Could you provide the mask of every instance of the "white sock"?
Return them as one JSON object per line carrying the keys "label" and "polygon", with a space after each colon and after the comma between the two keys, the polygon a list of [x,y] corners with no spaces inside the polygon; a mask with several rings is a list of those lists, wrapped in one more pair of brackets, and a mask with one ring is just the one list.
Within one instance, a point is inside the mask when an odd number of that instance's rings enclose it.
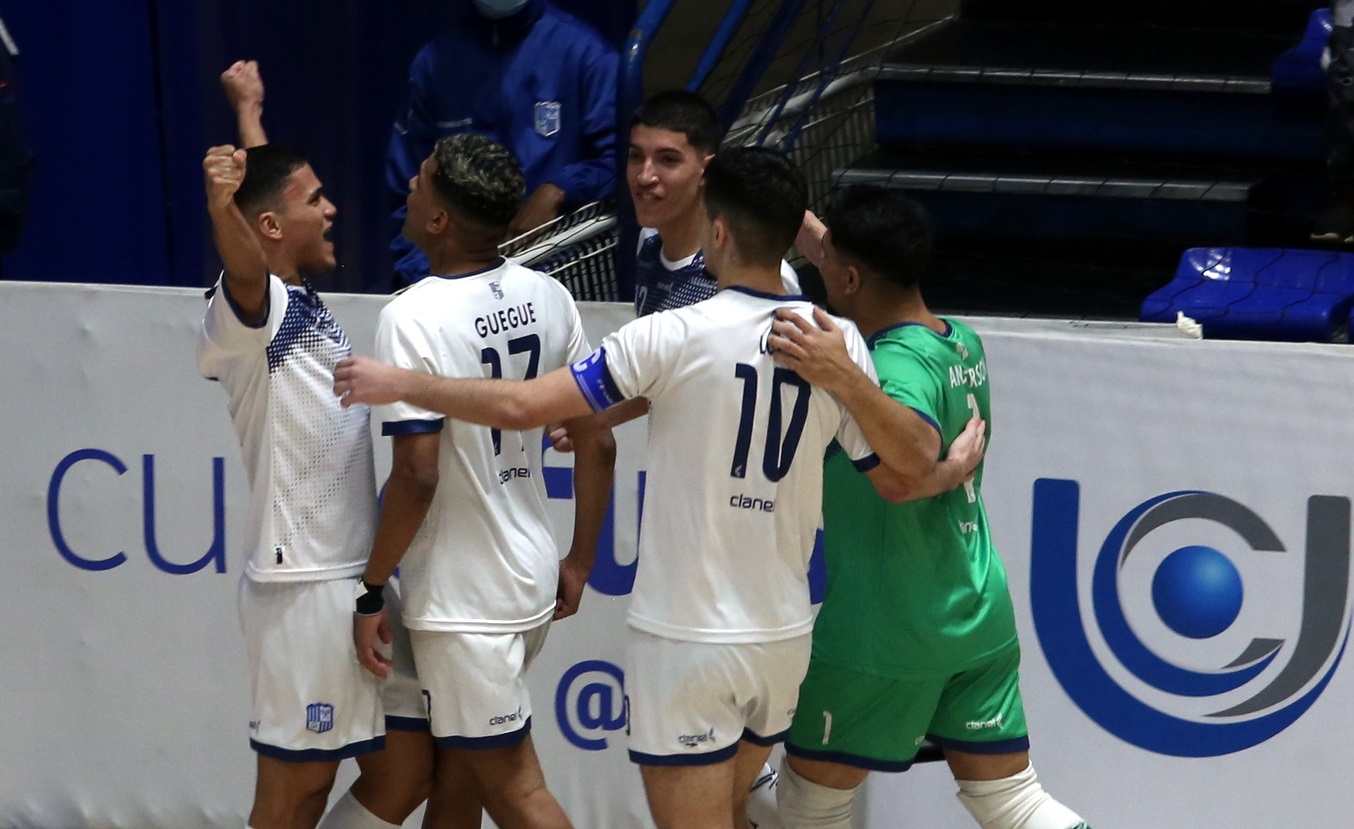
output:
{"label": "white sock", "polygon": [[339,799],[319,823],[317,829],[399,829],[399,825],[386,822],[371,812],[359,802],[349,790]]}
{"label": "white sock", "polygon": [[784,829],[851,829],[852,801],[859,787],[848,789],[836,789],[814,783],[795,773],[787,760],[782,763],[777,787],[777,799],[781,819]]}
{"label": "white sock", "polygon": [[1090,829],[1081,817],[1055,800],[1042,789],[1031,765],[1026,770],[1007,778],[988,781],[957,781],[959,788],[958,798],[983,829]]}

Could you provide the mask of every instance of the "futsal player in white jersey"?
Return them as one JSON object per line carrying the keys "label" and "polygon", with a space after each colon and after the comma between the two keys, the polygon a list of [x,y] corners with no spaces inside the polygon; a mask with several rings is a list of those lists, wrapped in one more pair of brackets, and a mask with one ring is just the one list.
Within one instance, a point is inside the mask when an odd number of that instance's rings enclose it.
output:
{"label": "futsal player in white jersey", "polygon": [[[922,450],[929,426],[878,391],[839,400],[775,365],[765,346],[777,308],[788,307],[811,320],[813,307],[802,298],[782,295],[778,263],[799,229],[807,198],[803,180],[783,156],[767,149],[737,148],[718,153],[705,169],[703,249],[722,290],[706,302],[641,318],[615,332],[587,359],[529,382],[451,381],[403,371],[362,358],[344,360],[336,371],[334,392],[352,403],[399,399],[469,421],[522,428],[607,407],[632,396],[651,399],[650,461],[638,571],[629,618],[631,630],[627,677],[631,758],[640,764],[651,810],[660,829],[745,827],[747,787],[788,725],[808,658],[812,619],[806,573],[819,513],[823,451],[834,438],[872,478],[922,475],[937,462]],[[851,324],[841,320],[856,366],[872,372],[866,344]]]}
{"label": "futsal player in white jersey", "polygon": [[[358,601],[353,633],[361,664],[382,675],[387,665],[374,644],[384,622],[381,588],[399,564],[405,615],[437,745],[436,773],[426,815],[430,826],[479,826],[477,795],[498,826],[568,828],[569,820],[548,790],[530,737],[532,708],[524,673],[543,643],[552,617],[572,613],[590,570],[610,493],[614,447],[609,430],[596,417],[568,421],[575,444],[575,521],[571,553],[561,562],[551,531],[542,476],[542,429],[487,429],[411,405],[399,404],[376,410],[383,433],[394,437],[392,469],[364,578],[369,593]],[[576,307],[566,288],[553,278],[506,261],[497,250],[522,199],[525,179],[510,150],[478,134],[460,134],[441,139],[411,182],[404,234],[428,256],[432,273],[404,291],[381,311],[375,348],[379,358],[429,376],[528,379],[586,357],[590,351]]]}
{"label": "futsal player in white jersey", "polygon": [[[211,148],[204,160],[208,205],[224,270],[209,298],[198,345],[199,369],[225,389],[250,481],[251,499],[245,540],[248,557],[239,589],[239,608],[252,677],[251,744],[257,754],[257,783],[249,825],[255,829],[314,827],[323,813],[340,759],[357,756],[362,774],[326,827],[384,827],[400,823],[422,802],[431,772],[431,746],[417,733],[386,734],[386,714],[420,718],[417,684],[378,683],[352,660],[349,637],[339,628],[351,618],[352,599],[375,523],[375,496],[367,409],[335,407],[327,388],[332,367],[350,352],[348,338],[303,276],[334,268],[333,246],[325,237],[336,213],[303,155],[274,144],[243,151],[229,146]],[[389,708],[382,705],[382,690],[392,691]],[[402,690],[405,709],[394,707]]]}

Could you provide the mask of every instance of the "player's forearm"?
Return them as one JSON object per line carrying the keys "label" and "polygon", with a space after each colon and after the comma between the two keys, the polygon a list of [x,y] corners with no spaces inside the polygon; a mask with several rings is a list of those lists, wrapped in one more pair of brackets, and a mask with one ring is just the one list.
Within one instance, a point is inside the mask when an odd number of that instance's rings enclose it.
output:
{"label": "player's forearm", "polygon": [[592,414],[592,410],[575,381],[570,368],[565,366],[533,379],[523,381],[500,379],[453,379],[401,372],[399,398],[421,408],[443,413],[455,419],[508,430],[522,430],[540,427],[555,421],[579,418]]}
{"label": "player's forearm", "polygon": [[927,499],[955,489],[965,481],[966,473],[964,465],[952,460],[946,460],[935,464],[931,472],[920,478],[910,478],[897,474],[887,467],[881,466],[877,468],[877,474],[870,474],[871,482],[879,495],[892,503],[899,503]]}
{"label": "player's forearm", "polygon": [[535,408],[531,403],[527,382],[495,379],[465,379],[445,378],[414,372],[406,372],[401,375],[401,399],[417,407],[441,413],[455,419],[507,430],[521,430],[543,426],[549,418],[536,423]]}
{"label": "player's forearm", "polygon": [[263,110],[262,101],[257,102],[242,102],[237,109],[237,127],[241,146],[247,148],[257,147],[269,143],[262,124],[262,114]]}
{"label": "player's forearm", "polygon": [[884,465],[905,478],[913,480],[922,480],[932,473],[937,464],[940,447],[939,436],[934,428],[908,407],[891,398],[862,371],[834,389],[834,393],[860,427],[867,441]]}
{"label": "player's forearm", "polygon": [[649,402],[647,398],[641,397],[635,397],[623,401],[604,410],[602,414],[608,426],[614,428],[648,414],[649,410]]}
{"label": "player's forearm", "polygon": [[431,505],[437,486],[436,480],[421,479],[411,474],[405,475],[393,471],[386,487],[377,530],[363,580],[371,584],[384,584],[389,581],[423,522]]}
{"label": "player's forearm", "polygon": [[610,499],[614,477],[616,446],[611,430],[602,423],[601,414],[572,420],[565,424],[574,442],[575,460],[573,475],[575,511],[573,534],[568,559],[583,573],[591,571]]}

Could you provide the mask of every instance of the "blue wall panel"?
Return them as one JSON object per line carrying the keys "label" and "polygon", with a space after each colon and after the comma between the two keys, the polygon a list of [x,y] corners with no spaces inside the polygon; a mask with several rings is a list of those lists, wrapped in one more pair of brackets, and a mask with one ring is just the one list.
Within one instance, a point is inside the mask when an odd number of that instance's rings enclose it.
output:
{"label": "blue wall panel", "polygon": [[163,283],[169,282],[164,180],[161,164],[150,3],[140,0],[111,4],[101,0],[48,0],[0,3],[0,12],[22,52],[19,62],[21,104],[36,158],[29,214],[19,248],[4,258],[5,279]]}

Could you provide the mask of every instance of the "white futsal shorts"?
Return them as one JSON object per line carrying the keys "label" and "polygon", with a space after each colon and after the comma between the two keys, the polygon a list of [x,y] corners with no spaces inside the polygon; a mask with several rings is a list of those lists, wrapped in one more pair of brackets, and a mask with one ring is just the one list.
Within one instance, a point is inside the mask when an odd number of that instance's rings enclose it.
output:
{"label": "white futsal shorts", "polygon": [[[393,640],[387,654],[392,660],[389,674],[381,683],[381,697],[387,730],[416,731],[427,732],[429,728],[428,713],[422,693],[422,686],[415,671],[415,664],[409,632],[404,626],[398,579],[391,579],[384,592],[387,618]],[[349,619],[352,610],[350,597]]]}
{"label": "white futsal shorts", "polygon": [[352,618],[356,579],[349,578],[300,582],[257,582],[243,576],[239,586],[238,605],[252,681],[251,746],[262,755],[289,761],[340,760],[383,748],[385,728],[380,695],[380,680],[358,664],[352,638]]}
{"label": "white futsal shorts", "polygon": [[431,729],[439,748],[487,749],[515,745],[525,739],[530,729],[531,707],[525,672],[543,645],[550,625],[548,620],[534,629],[517,633],[474,633],[416,630],[409,631],[416,665],[430,715]]}
{"label": "white futsal shorts", "polygon": [[811,634],[769,643],[732,644],[693,642],[658,637],[632,628],[629,632],[625,680],[629,726],[629,753],[632,761],[642,765],[697,765],[721,762],[734,756],[742,738],[766,746],[783,740],[795,711],[799,685],[807,670],[811,647]]}

